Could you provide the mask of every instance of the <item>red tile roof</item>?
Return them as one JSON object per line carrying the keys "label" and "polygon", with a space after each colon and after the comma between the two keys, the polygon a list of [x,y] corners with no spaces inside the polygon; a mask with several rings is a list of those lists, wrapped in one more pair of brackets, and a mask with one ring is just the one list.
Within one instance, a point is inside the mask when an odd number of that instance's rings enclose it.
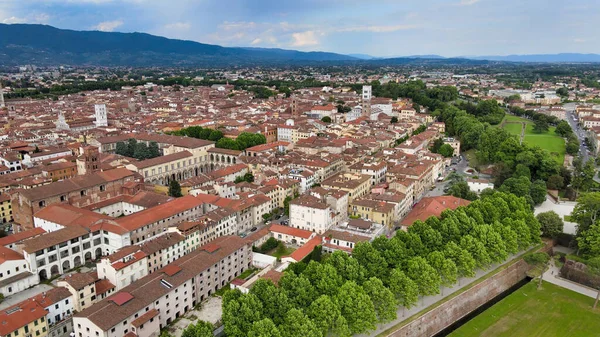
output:
{"label": "red tile roof", "polygon": [[119,306],[121,306],[129,301],[133,299],[133,297],[130,293],[126,292],[121,292],[117,294],[116,294],[113,296],[111,298],[112,301]]}
{"label": "red tile roof", "polygon": [[22,241],[26,239],[40,235],[47,232],[44,229],[40,228],[35,228],[28,230],[10,235],[2,238],[0,238],[0,245],[5,246],[18,242]]}
{"label": "red tile roof", "polygon": [[0,335],[5,336],[28,324],[46,316],[48,312],[45,308],[35,301],[29,299],[22,302],[1,311],[0,312]]}
{"label": "red tile roof", "polygon": [[291,254],[289,257],[291,257],[294,261],[299,262],[301,261],[312,252],[315,247],[321,244],[322,240],[322,237],[318,236],[316,236],[310,240],[305,244]]}
{"label": "red tile roof", "polygon": [[137,318],[138,319],[133,320],[131,324],[136,328],[147,322],[151,319],[155,317],[159,314],[158,310],[154,309],[152,309],[147,312]]}
{"label": "red tile roof", "polygon": [[155,207],[138,212],[122,218],[117,219],[114,221],[121,226],[131,231],[153,223],[190,209],[201,206],[204,203],[196,197],[188,195],[173,200]]}
{"label": "red tile roof", "polygon": [[306,230],[290,227],[277,224],[271,224],[269,228],[270,232],[280,233],[297,237],[300,237],[305,239],[309,239],[313,234],[313,232]]}
{"label": "red tile roof", "polygon": [[439,196],[437,197],[425,197],[418,202],[407,216],[402,220],[402,224],[408,226],[412,225],[415,221],[419,220],[423,221],[432,216],[439,217],[444,210],[449,209],[453,210],[461,206],[466,206],[470,204],[470,201],[452,196]]}

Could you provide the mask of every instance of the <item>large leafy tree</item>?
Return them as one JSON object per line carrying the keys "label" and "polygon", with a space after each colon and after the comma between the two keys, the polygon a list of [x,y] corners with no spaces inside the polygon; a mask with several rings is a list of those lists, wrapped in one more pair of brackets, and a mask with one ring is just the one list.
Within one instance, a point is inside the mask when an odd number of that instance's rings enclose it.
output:
{"label": "large leafy tree", "polygon": [[377,322],[377,318],[374,306],[370,298],[365,292],[363,288],[352,281],[347,281],[340,289],[335,298],[341,313],[346,320],[351,333],[356,334],[363,333],[375,329],[375,323]]}
{"label": "large leafy tree", "polygon": [[444,251],[444,255],[450,259],[454,262],[457,268],[457,272],[458,276],[463,277],[471,277],[475,275],[476,262],[475,260],[468,251],[462,248],[454,242],[451,241],[445,246]]}
{"label": "large leafy tree", "polygon": [[319,294],[323,294],[331,296],[335,295],[344,281],[337,271],[332,265],[319,263],[315,261],[310,261],[302,274],[305,277],[309,280]]}
{"label": "large leafy tree", "polygon": [[283,290],[276,287],[270,280],[260,279],[253,284],[250,293],[255,295],[262,302],[264,316],[270,318],[275,324],[279,324],[283,323],[285,313],[292,309],[293,307],[292,303]]}
{"label": "large leafy tree", "polygon": [[537,214],[536,218],[539,222],[541,226],[542,234],[544,237],[555,238],[563,232],[564,223],[562,218],[554,211],[548,211]]}
{"label": "large leafy tree", "polygon": [[248,294],[235,299],[231,299],[223,308],[223,321],[225,326],[224,330],[228,337],[244,337],[251,328],[254,322],[263,319],[263,307],[261,301],[254,294]]}
{"label": "large leafy tree", "polygon": [[375,277],[372,277],[363,283],[363,289],[370,298],[374,306],[375,311],[380,322],[388,322],[396,319],[396,300],[394,294],[387,288],[386,288],[381,280]]}
{"label": "large leafy tree", "polygon": [[308,307],[317,296],[317,293],[314,287],[308,279],[301,275],[299,276],[292,272],[288,272],[283,275],[279,281],[279,285],[284,291],[295,307],[304,308]]}
{"label": "large leafy tree", "polygon": [[450,259],[445,257],[443,253],[439,251],[435,251],[430,253],[427,258],[428,263],[433,269],[437,271],[441,279],[441,285],[448,287],[453,285],[457,281],[458,273],[458,269],[455,263]]}
{"label": "large leafy tree", "polygon": [[415,282],[411,279],[400,269],[397,268],[392,270],[388,286],[390,290],[394,295],[396,299],[397,303],[405,308],[410,308],[416,304],[418,300],[419,291],[418,286]]}
{"label": "large leafy tree", "polygon": [[411,258],[408,262],[406,273],[408,277],[415,281],[418,287],[421,296],[438,294],[441,283],[441,279],[436,270],[429,265],[425,258],[419,256]]}
{"label": "large leafy tree", "polygon": [[344,252],[337,250],[328,257],[325,263],[332,265],[337,271],[340,276],[345,280],[353,281],[361,285],[366,278],[366,271],[362,265],[360,265],[356,259],[349,256]]}
{"label": "large leafy tree", "polygon": [[[347,323],[341,315],[341,313],[336,303],[332,300],[330,296],[322,295],[314,301],[311,304],[306,310],[307,315],[316,325],[324,337],[331,333],[340,336],[350,336],[350,334]],[[345,326],[340,326],[337,324],[342,324]]]}
{"label": "large leafy tree", "polygon": [[376,277],[387,280],[387,276],[388,270],[387,262],[384,257],[382,257],[378,250],[375,249],[370,242],[360,242],[355,245],[352,253],[354,258],[358,261],[360,265],[364,267],[369,277]]}
{"label": "large leafy tree", "polygon": [[297,309],[290,309],[286,314],[284,322],[279,328],[282,337],[321,337],[322,335],[321,331],[317,327],[314,322],[307,317],[301,310]]}
{"label": "large leafy tree", "polygon": [[491,259],[489,254],[484,244],[480,241],[472,236],[468,234],[461,238],[460,242],[460,246],[469,252],[471,256],[475,259],[477,268],[487,267],[491,263]]}
{"label": "large leafy tree", "polygon": [[587,229],[581,232],[577,239],[578,246],[579,250],[579,254],[583,255],[584,257],[589,258],[600,257],[600,222],[596,222]]}
{"label": "large leafy tree", "polygon": [[268,318],[264,318],[263,320],[257,321],[253,323],[251,328],[248,332],[248,337],[280,337],[282,336],[279,330],[275,324]]}
{"label": "large leafy tree", "polygon": [[600,192],[591,192],[583,194],[577,199],[577,203],[572,213],[572,220],[576,222],[578,225],[577,231],[578,235],[582,232],[586,230],[594,223],[599,220],[600,212]]}

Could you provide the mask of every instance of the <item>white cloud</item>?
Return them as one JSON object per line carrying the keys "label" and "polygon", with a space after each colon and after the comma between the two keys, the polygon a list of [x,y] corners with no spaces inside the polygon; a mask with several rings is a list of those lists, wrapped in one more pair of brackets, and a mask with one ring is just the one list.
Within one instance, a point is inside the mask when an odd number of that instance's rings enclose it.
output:
{"label": "white cloud", "polygon": [[191,24],[186,22],[177,22],[169,24],[168,24],[164,26],[165,29],[174,30],[186,31],[190,29],[191,28]]}
{"label": "white cloud", "polygon": [[50,18],[49,14],[44,13],[41,13],[37,14],[33,14],[26,17],[19,17],[13,16],[5,18],[0,21],[1,22],[5,24],[25,23],[38,24],[44,24],[48,22]]}
{"label": "white cloud", "polygon": [[296,47],[300,47],[318,45],[319,43],[318,39],[316,35],[315,31],[304,31],[306,32],[301,32],[293,33],[292,36],[293,41],[292,42],[292,46]]}
{"label": "white cloud", "polygon": [[481,0],[461,0],[459,3],[459,5],[464,6],[469,6],[477,3]]}
{"label": "white cloud", "polygon": [[574,42],[577,43],[585,43],[586,41],[586,39],[581,38],[578,38],[574,39]]}
{"label": "white cloud", "polygon": [[124,21],[120,20],[115,20],[113,21],[109,21],[101,22],[95,26],[91,27],[94,29],[105,32],[111,32],[118,27],[122,26]]}
{"label": "white cloud", "polygon": [[27,23],[27,20],[24,18],[20,18],[13,16],[10,17],[2,19],[2,23],[7,24],[23,23]]}
{"label": "white cloud", "polygon": [[362,26],[348,27],[336,29],[337,32],[370,32],[381,33],[392,32],[402,30],[414,29],[418,26],[412,25],[393,25],[381,26],[375,25],[373,26]]}
{"label": "white cloud", "polygon": [[261,38],[257,38],[255,39],[251,42],[251,46],[252,45],[260,44],[262,41],[262,39]]}

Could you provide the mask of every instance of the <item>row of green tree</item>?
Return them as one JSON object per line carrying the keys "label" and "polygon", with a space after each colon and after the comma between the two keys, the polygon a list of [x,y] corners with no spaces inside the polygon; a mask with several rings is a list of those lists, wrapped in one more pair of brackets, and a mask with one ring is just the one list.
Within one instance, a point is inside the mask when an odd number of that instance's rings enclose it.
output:
{"label": "row of green tree", "polygon": [[258,280],[247,295],[237,290],[227,292],[223,298],[223,318],[225,334],[230,337],[255,336],[274,336],[295,337],[335,335],[340,336],[349,336],[374,330],[378,322],[387,322],[396,319],[399,307],[409,308],[415,305],[420,297],[439,293],[442,287],[451,287],[462,277],[473,277],[478,268],[488,268],[491,264],[505,261],[510,254],[516,253],[540,241],[540,226],[525,199],[511,194],[494,191],[465,207],[443,211],[441,218],[432,217],[423,222],[417,221],[406,231],[398,231],[390,240],[383,235],[372,242],[359,243],[355,246],[352,256],[340,251],[324,256],[321,262],[313,261],[296,263],[289,266],[276,286],[269,280]]}
{"label": "row of green tree", "polygon": [[218,130],[207,128],[203,128],[199,126],[190,126],[192,127],[183,128],[179,130],[170,132],[167,134],[179,136],[184,136],[212,141],[216,142],[215,147],[220,148],[242,151],[250,147],[263,144],[266,144],[266,137],[259,133],[254,133],[244,132],[240,133],[236,139],[224,137],[224,133]]}
{"label": "row of green tree", "polygon": [[126,142],[117,142],[116,147],[115,153],[121,155],[140,160],[148,159],[158,157],[162,154],[161,153],[158,144],[155,142],[150,142],[148,146],[145,142],[139,142],[135,139],[131,138]]}
{"label": "row of green tree", "polygon": [[263,144],[266,144],[266,137],[259,133],[241,132],[236,139],[226,138],[227,137],[222,138],[214,145],[218,148],[222,148],[226,149],[243,151],[244,150],[251,147]]}
{"label": "row of green tree", "polygon": [[219,140],[224,137],[223,133],[222,131],[209,128],[204,128],[200,126],[190,126],[192,127],[183,128],[179,130],[166,133],[168,134],[178,136],[185,136],[200,139],[213,141],[217,142]]}

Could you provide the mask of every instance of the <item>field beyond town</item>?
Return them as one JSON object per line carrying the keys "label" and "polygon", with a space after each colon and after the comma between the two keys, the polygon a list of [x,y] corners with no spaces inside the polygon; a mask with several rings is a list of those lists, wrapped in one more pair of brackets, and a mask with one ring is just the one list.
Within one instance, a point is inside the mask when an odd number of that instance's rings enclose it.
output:
{"label": "field beyond town", "polygon": [[515,135],[520,138],[522,131],[522,124],[525,123],[526,125],[524,137],[524,142],[532,146],[537,146],[549,152],[552,158],[556,160],[561,165],[563,164],[565,152],[565,142],[563,138],[555,134],[555,127],[551,126],[547,132],[543,133],[535,133],[533,130],[534,123],[530,120],[507,114],[501,124],[502,128],[510,133]]}
{"label": "field beyond town", "polygon": [[473,337],[477,336],[496,337],[567,337],[579,337],[598,336],[600,329],[600,308],[593,310],[594,299],[589,297],[549,283],[544,282],[541,290],[537,290],[537,282],[530,282],[485,311],[449,335],[453,337]]}

